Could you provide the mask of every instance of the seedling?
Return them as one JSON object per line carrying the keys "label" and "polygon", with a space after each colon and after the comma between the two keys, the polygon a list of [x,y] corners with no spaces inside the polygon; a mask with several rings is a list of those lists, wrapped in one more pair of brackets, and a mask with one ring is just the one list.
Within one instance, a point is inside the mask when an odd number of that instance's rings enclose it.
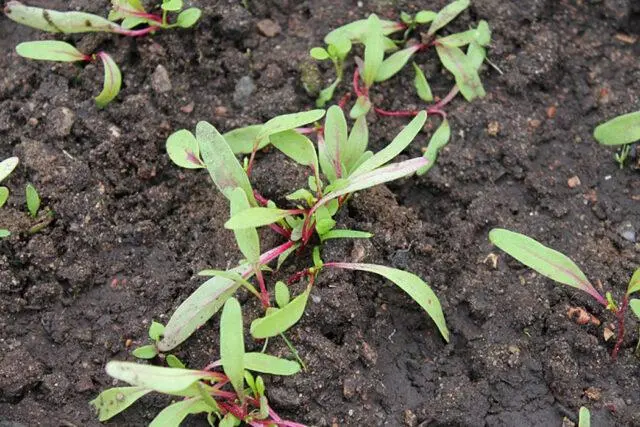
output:
{"label": "seedling", "polygon": [[[17,166],[20,160],[16,157],[11,157],[0,162],[0,182],[1,182],[10,175]],[[8,188],[4,186],[0,186],[0,209],[7,202],[10,193]],[[10,230],[4,229],[0,229],[0,238],[5,238],[11,235]]]}
{"label": "seedling", "polygon": [[141,397],[153,391],[183,398],[163,409],[151,422],[150,427],[178,427],[189,414],[207,413],[208,424],[231,427],[243,422],[251,426],[265,426],[304,427],[300,424],[284,420],[270,407],[262,377],[254,377],[249,371],[277,375],[293,375],[301,369],[296,362],[256,352],[245,352],[241,306],[235,298],[228,298],[224,305],[220,323],[220,358],[201,370],[187,369],[183,366],[165,367],[115,361],[109,362],[106,367],[107,373],[114,378],[126,382],[132,386],[111,388],[102,392],[91,403],[97,411],[100,421],[106,421],[126,409]]}
{"label": "seedling", "polygon": [[[640,269],[636,270],[632,276],[621,302],[615,302],[611,293],[607,292],[604,297],[596,290],[576,264],[566,256],[559,252],[545,246],[530,237],[504,229],[493,229],[489,234],[489,238],[492,243],[519,261],[542,275],[555,281],[578,289],[589,294],[599,303],[614,314],[617,320],[617,340],[611,354],[612,360],[616,359],[624,338],[625,314],[630,303],[629,298],[631,294],[640,291]],[[639,303],[633,303],[635,307]]]}
{"label": "seedling", "polygon": [[631,144],[640,141],[640,111],[619,116],[600,125],[594,130],[594,137],[600,144],[610,146],[621,146],[618,153],[615,154],[615,159],[622,170],[623,166],[631,151]]}

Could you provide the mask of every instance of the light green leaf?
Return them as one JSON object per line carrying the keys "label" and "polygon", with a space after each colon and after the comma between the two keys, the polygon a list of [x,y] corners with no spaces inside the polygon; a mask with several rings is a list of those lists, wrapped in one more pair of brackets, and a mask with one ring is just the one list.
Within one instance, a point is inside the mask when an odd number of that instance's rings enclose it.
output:
{"label": "light green leaf", "polygon": [[5,238],[10,236],[11,234],[9,230],[5,229],[0,229],[0,238]]}
{"label": "light green leaf", "polygon": [[1,182],[10,175],[12,171],[16,168],[19,162],[18,157],[10,157],[0,162],[0,182]]}
{"label": "light green leaf", "polygon": [[289,287],[285,283],[281,281],[277,281],[275,287],[275,296],[277,305],[281,308],[289,304],[290,300],[290,294]]}
{"label": "light green leaf", "polygon": [[152,323],[149,329],[149,337],[154,341],[159,341],[164,332],[164,325],[158,322],[154,321],[152,321]]}
{"label": "light green leaf", "polygon": [[628,296],[632,294],[633,293],[640,291],[640,268],[637,268],[633,274],[628,286],[626,294]]}
{"label": "light green leaf", "polygon": [[126,409],[143,396],[152,391],[151,389],[140,387],[118,387],[108,389],[102,392],[93,400],[90,403],[98,413],[98,417],[99,421],[106,421]]}
{"label": "light green leaf", "polygon": [[167,364],[170,368],[174,368],[185,369],[186,365],[177,357],[174,355],[170,354],[166,356],[165,360]]}
{"label": "light green leaf", "polygon": [[179,27],[184,28],[189,28],[195,25],[200,18],[202,13],[200,9],[193,7],[182,11],[178,16],[176,22]]}
{"label": "light green leaf", "polygon": [[152,421],[149,425],[149,427],[179,427],[186,417],[191,414],[196,414],[205,412],[210,413],[215,409],[211,407],[200,397],[193,397],[188,399],[173,403],[162,410]]}
{"label": "light green leaf", "polygon": [[132,351],[132,355],[137,358],[142,359],[152,359],[157,356],[158,352],[155,345],[146,345],[137,348]]}
{"label": "light green leaf", "polygon": [[425,24],[431,22],[437,17],[437,13],[432,11],[426,10],[422,10],[417,13],[414,18],[415,22],[421,24]]}
{"label": "light green leaf", "polygon": [[476,32],[476,42],[482,46],[488,46],[491,41],[491,31],[487,21],[481,20],[478,25]]}
{"label": "light green leaf", "polygon": [[415,72],[414,85],[416,89],[418,96],[423,100],[427,102],[433,101],[433,97],[431,89],[425,76],[423,72],[419,66],[414,62],[412,64]]}
{"label": "light green leaf", "polygon": [[37,191],[33,185],[29,183],[26,187],[26,198],[27,208],[32,217],[36,217],[40,207],[41,201]]}
{"label": "light green leaf", "polygon": [[148,19],[132,16],[134,17],[126,17],[122,20],[121,25],[122,28],[127,29],[131,29],[139,25],[149,23]]}
{"label": "light green leaf", "polygon": [[142,5],[139,0],[111,0],[112,8],[109,13],[108,18],[110,21],[114,21],[122,19],[135,18],[135,13],[140,12],[144,13],[145,11]]}
{"label": "light green leaf", "polygon": [[466,31],[449,35],[445,37],[439,38],[436,39],[437,43],[443,44],[449,46],[459,47],[467,45],[477,39],[477,29],[472,29]]}
{"label": "light green leaf", "polygon": [[256,138],[257,140],[261,140],[271,135],[288,130],[294,129],[316,121],[323,117],[326,111],[322,109],[317,109],[309,111],[278,116],[266,122],[262,127]]}
{"label": "light green leaf", "polygon": [[219,190],[229,199],[231,193],[235,188],[239,187],[243,189],[251,206],[257,205],[250,182],[244,170],[238,161],[229,145],[217,129],[207,122],[201,121],[196,125],[196,138],[199,144],[202,157],[212,179]]}
{"label": "light green leaf", "polygon": [[273,375],[278,375],[287,376],[297,374],[300,370],[300,365],[296,362],[257,352],[251,352],[244,355],[244,363],[245,369],[256,372],[265,373]]}
{"label": "light green leaf", "polygon": [[347,126],[345,117],[341,108],[333,104],[327,111],[324,128],[324,140],[318,140],[318,148],[320,164],[324,173],[331,182],[343,175],[341,160],[341,154],[347,142]]}
{"label": "light green leaf", "polygon": [[478,70],[484,61],[486,57],[486,49],[475,42],[469,44],[467,50],[467,54],[466,54],[469,64],[473,69]]}
{"label": "light green leaf", "polygon": [[234,214],[224,225],[225,228],[235,230],[246,228],[263,226],[273,223],[290,215],[292,211],[283,209],[262,207],[253,207]]}
{"label": "light green leaf", "polygon": [[[332,44],[338,44],[345,39],[357,42],[363,42],[368,28],[368,20],[358,20],[337,28],[326,35],[324,40],[327,45]],[[388,20],[380,20],[381,30],[383,35],[388,35],[404,29],[404,25],[400,25],[396,22]]]}
{"label": "light green leaf", "polygon": [[426,121],[427,115],[426,111],[421,111],[411,121],[394,139],[390,144],[360,165],[352,174],[357,175],[369,172],[389,162],[404,150],[413,140],[418,134]]}
{"label": "light green leaf", "polygon": [[106,19],[96,15],[82,12],[60,12],[53,10],[27,6],[17,1],[7,2],[4,11],[5,15],[10,19],[21,24],[34,28],[53,33],[69,33],[98,32],[102,31],[119,33],[122,29],[118,25]]}
{"label": "light green leaf", "polygon": [[[258,262],[260,255],[260,243],[257,230],[253,227],[245,227],[245,228],[233,230],[239,248],[242,253],[249,263],[254,264]],[[237,188],[230,193],[231,207],[231,216],[238,214],[251,208],[245,194],[245,193],[241,188]]]}
{"label": "light green leaf", "polygon": [[381,82],[387,80],[399,72],[406,64],[411,57],[419,50],[421,45],[418,44],[396,52],[384,60],[378,70],[375,79],[376,82]]}
{"label": "light green leaf", "polygon": [[254,286],[239,274],[231,270],[227,271],[219,270],[208,269],[198,272],[198,276],[215,276],[231,280],[243,286],[253,293],[254,295],[258,296],[260,295],[257,291]]}
{"label": "light green leaf", "polygon": [[363,81],[365,82],[366,87],[370,87],[374,82],[383,61],[384,55],[384,37],[382,32],[381,23],[378,17],[374,14],[369,16],[367,23],[367,29],[364,42],[365,46],[364,57],[364,69],[362,72]]}
{"label": "light green leaf", "polygon": [[555,281],[581,290],[588,293],[601,303],[606,304],[605,300],[588,281],[584,274],[574,262],[563,254],[545,246],[530,237],[504,229],[497,228],[490,231],[489,236],[491,242],[517,260],[541,274]]}
{"label": "light green leaf", "polygon": [[104,77],[103,88],[99,95],[94,99],[98,108],[103,108],[117,96],[120,90],[122,81],[121,73],[117,65],[109,55],[104,52],[99,52],[97,55],[102,61],[104,69]]}
{"label": "light green leaf", "polygon": [[189,130],[183,129],[175,132],[168,137],[166,144],[166,150],[171,160],[180,167],[191,169],[204,168],[204,164],[200,158],[200,152],[198,142],[193,134]]}
{"label": "light green leaf", "polygon": [[316,100],[316,107],[324,107],[325,104],[333,98],[334,91],[342,79],[336,78],[332,84],[326,88],[320,91],[318,98]]}
{"label": "light green leaf", "polygon": [[640,319],[640,299],[631,299],[629,303],[629,305],[633,313]]}
{"label": "light green leaf", "polygon": [[372,105],[369,97],[363,95],[358,97],[351,109],[349,115],[353,119],[357,119],[365,116],[370,110]]}
{"label": "light green leaf", "polygon": [[486,94],[479,77],[476,69],[464,53],[457,47],[439,44],[436,44],[436,50],[442,63],[454,76],[460,91],[467,101],[471,101],[477,97],[484,97]]}
{"label": "light green leaf", "polygon": [[366,150],[368,143],[368,130],[366,116],[360,116],[355,121],[350,132],[346,146],[343,150],[342,161],[350,175],[353,170],[357,161],[363,154]]}
{"label": "light green leaf", "polygon": [[230,413],[227,413],[220,421],[218,425],[218,427],[236,427],[240,421],[234,416]]}
{"label": "light green leaf", "polygon": [[632,143],[640,140],[640,111],[626,114],[617,117],[597,126],[594,132],[594,137],[601,145],[622,145]]}
{"label": "light green leaf", "polygon": [[343,238],[369,238],[374,237],[372,233],[354,230],[340,229],[334,229],[324,234],[320,235],[321,241],[323,242],[330,239]]}
{"label": "light green leaf", "polygon": [[0,187],[0,209],[5,204],[8,199],[9,195],[9,189],[6,187]]}
{"label": "light green leaf", "polygon": [[305,291],[294,299],[284,307],[262,318],[257,319],[252,322],[250,330],[252,336],[257,339],[273,337],[287,330],[298,322],[303,315],[311,289],[311,287],[307,287]]}
{"label": "light green leaf", "polygon": [[295,244],[284,252],[279,255],[277,260],[276,269],[278,271],[286,259],[300,246],[297,244]]}
{"label": "light green leaf", "polygon": [[445,26],[459,15],[463,11],[469,6],[470,2],[469,0],[458,0],[449,4],[439,11],[436,17],[434,18],[428,31],[428,35],[432,35],[437,31]]}
{"label": "light green leaf", "polygon": [[581,407],[579,411],[579,414],[578,427],[590,427],[591,425],[590,411],[585,407]]}
{"label": "light green leaf", "polygon": [[301,188],[288,195],[285,196],[286,199],[294,201],[295,200],[302,200],[306,202],[311,205],[314,201],[315,196],[309,190],[302,188]]}
{"label": "light green leaf", "polygon": [[315,47],[310,50],[310,54],[314,59],[319,60],[325,60],[330,58],[329,54],[324,48],[320,47]]}
{"label": "light green leaf", "polygon": [[166,11],[177,11],[183,8],[183,1],[181,0],[163,0],[163,2],[161,6],[162,9]]}
{"label": "light green leaf", "polygon": [[132,385],[151,389],[162,393],[173,394],[182,392],[196,382],[202,379],[206,379],[210,377],[208,373],[204,371],[170,368],[127,362],[111,361],[106,364],[106,372],[112,377],[128,383]]}
{"label": "light green leaf", "polygon": [[430,140],[426,150],[423,156],[430,162],[424,167],[417,171],[417,175],[422,175],[430,170],[435,165],[439,151],[449,142],[451,133],[450,127],[447,119],[444,119],[436,131],[435,131]]}
{"label": "light green leaf", "polygon": [[234,298],[229,298],[224,306],[220,322],[220,350],[222,367],[224,371],[241,400],[244,400],[244,359],[245,351],[241,308],[239,302]]}
{"label": "light green leaf", "polygon": [[396,284],[421,306],[434,321],[444,339],[449,343],[449,333],[439,300],[427,283],[414,274],[400,270],[384,266],[372,264],[354,263],[332,263],[332,265],[339,268],[371,272],[382,276]]}
{"label": "light green leaf", "polygon": [[16,52],[23,57],[38,60],[42,60],[68,62],[85,61],[90,60],[89,56],[85,55],[79,51],[73,46],[65,42],[49,40],[47,41],[39,41],[25,42],[21,43],[16,46]]}
{"label": "light green leaf", "polygon": [[293,130],[288,130],[270,136],[271,142],[274,147],[296,162],[302,165],[311,167],[314,171],[318,171],[318,158],[313,143],[305,136]]}
{"label": "light green leaf", "polygon": [[[246,127],[235,129],[222,135],[235,154],[248,154],[253,151],[257,136],[262,127],[261,123],[256,125],[251,125]],[[270,143],[269,139],[265,137],[260,143],[256,149],[259,150],[263,148]]]}

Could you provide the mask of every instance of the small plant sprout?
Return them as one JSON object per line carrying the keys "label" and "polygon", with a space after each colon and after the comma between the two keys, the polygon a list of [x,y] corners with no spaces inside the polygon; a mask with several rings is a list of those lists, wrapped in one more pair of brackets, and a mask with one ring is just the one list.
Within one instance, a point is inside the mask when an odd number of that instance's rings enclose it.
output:
{"label": "small plant sprout", "polygon": [[25,192],[27,208],[31,216],[34,218],[36,217],[40,207],[41,201],[39,195],[37,191],[33,185],[29,183],[26,186]]}
{"label": "small plant sprout", "polygon": [[243,339],[243,325],[240,305],[235,298],[228,298],[224,305],[220,323],[220,358],[201,370],[187,369],[183,366],[165,367],[114,361],[107,363],[106,371],[112,377],[130,384],[126,387],[118,387],[105,390],[91,402],[97,412],[100,421],[105,421],[125,410],[143,396],[153,391],[177,397],[176,401],[161,411],[151,423],[149,427],[177,427],[188,415],[206,413],[210,425],[235,426],[242,422],[254,427],[267,426],[304,427],[296,422],[284,420],[270,407],[262,377],[254,377],[251,371],[273,375],[293,375],[300,371],[299,363],[258,352],[246,352]]}
{"label": "small plant sprout", "polygon": [[[16,157],[12,157],[4,160],[0,163],[0,183],[9,176],[17,166],[20,160]],[[5,205],[9,197],[10,192],[8,188],[4,186],[0,186],[0,208]],[[0,238],[5,238],[11,235],[10,230],[4,229],[0,229]]]}
{"label": "small plant sprout", "polygon": [[578,289],[589,294],[600,304],[615,315],[617,322],[617,339],[611,354],[612,360],[616,359],[624,338],[625,315],[630,304],[630,295],[640,291],[640,269],[636,270],[632,276],[621,302],[616,303],[611,293],[607,292],[604,297],[596,290],[576,264],[566,256],[559,252],[545,246],[530,237],[504,229],[493,229],[489,234],[489,238],[492,243],[519,261],[542,275],[555,281]]}
{"label": "small plant sprout", "polygon": [[153,359],[159,354],[157,346],[157,342],[159,342],[164,331],[164,326],[163,324],[153,321],[152,322],[148,332],[149,338],[155,343],[142,346],[137,348],[132,351],[132,355],[137,358],[144,359]]}
{"label": "small plant sprout", "polygon": [[[197,8],[193,8],[183,9],[183,0],[163,0],[160,6],[162,12],[161,16],[146,12],[140,0],[112,0],[112,9],[109,14],[108,18],[112,21],[117,21],[122,20],[120,25],[126,29],[131,29],[140,25],[148,25],[148,28],[155,28],[168,29],[177,27],[186,28],[194,26],[201,16],[201,10]],[[168,16],[169,13],[177,13],[174,24],[169,22]]]}
{"label": "small plant sprout", "polygon": [[608,146],[621,146],[618,153],[615,154],[615,159],[622,170],[631,150],[631,145],[636,142],[640,141],[640,111],[616,117],[596,127],[594,133],[594,137],[600,144]]}
{"label": "small plant sprout", "polygon": [[102,51],[92,55],[83,54],[70,44],[60,41],[34,41],[19,43],[15,50],[20,56],[31,59],[62,62],[92,62],[100,59],[104,68],[104,80],[102,92],[95,99],[96,105],[100,108],[104,107],[117,96],[120,90],[122,80],[121,73],[117,65],[107,53]]}

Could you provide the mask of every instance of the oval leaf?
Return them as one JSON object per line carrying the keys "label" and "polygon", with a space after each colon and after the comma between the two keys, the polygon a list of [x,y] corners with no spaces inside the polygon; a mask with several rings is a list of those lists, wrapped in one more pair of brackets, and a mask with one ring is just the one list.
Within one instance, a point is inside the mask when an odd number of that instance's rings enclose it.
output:
{"label": "oval leaf", "polygon": [[90,404],[95,408],[98,413],[98,417],[99,421],[106,421],[126,409],[143,396],[152,391],[151,389],[140,387],[119,387],[115,388],[111,388],[100,393],[94,400],[90,401]]}
{"label": "oval leaf", "polygon": [[201,10],[197,8],[188,8],[180,13],[177,18],[176,22],[179,27],[184,28],[189,28],[195,25],[200,18],[201,14]]}
{"label": "oval leaf", "polygon": [[622,145],[632,143],[640,140],[640,111],[619,116],[604,123],[596,127],[594,133],[594,137],[600,144],[607,145]]}
{"label": "oval leaf", "polygon": [[369,97],[363,95],[359,96],[351,109],[348,115],[353,119],[357,119],[365,116],[370,110],[372,105]]}
{"label": "oval leaf", "polygon": [[309,286],[304,292],[295,298],[288,304],[284,307],[262,318],[257,319],[252,322],[250,330],[253,337],[258,339],[272,337],[284,332],[297,323],[303,315],[311,289]]}
{"label": "oval leaf", "polygon": [[632,294],[633,293],[640,291],[640,268],[635,270],[629,283],[628,286],[626,294],[628,296]]}
{"label": "oval leaf", "polygon": [[157,349],[155,345],[144,345],[146,346],[139,347],[133,350],[132,353],[133,356],[140,359],[153,359],[158,353]]}
{"label": "oval leaf", "polygon": [[630,299],[629,305],[635,315],[640,319],[640,299],[632,299],[631,301]]}
{"label": "oval leaf", "polygon": [[142,387],[169,394],[182,392],[183,391],[199,380],[209,378],[209,374],[204,371],[171,368],[147,365],[129,362],[109,361],[106,366],[106,373],[112,377],[128,383],[132,385]]}
{"label": "oval leaf", "polygon": [[296,162],[304,166],[308,166],[314,169],[314,171],[318,170],[318,158],[313,143],[306,136],[302,135],[294,130],[290,130],[270,135],[271,144],[287,156]]}
{"label": "oval leaf", "polygon": [[321,167],[324,173],[331,182],[342,176],[341,153],[347,143],[347,126],[343,111],[340,107],[334,105],[329,108],[325,119],[324,134],[323,142],[318,144],[318,149]]}
{"label": "oval leaf", "polygon": [[200,159],[199,145],[194,135],[188,130],[182,129],[169,136],[166,143],[166,149],[170,158],[177,166],[190,169],[205,168],[204,164]]}
{"label": "oval leaf", "polygon": [[1,182],[10,175],[12,171],[16,168],[19,162],[18,157],[10,157],[0,162],[0,182]]}
{"label": "oval leaf", "polygon": [[238,301],[234,298],[229,298],[224,306],[220,322],[220,351],[222,367],[239,397],[242,399],[244,394],[244,358],[245,352],[241,309]]}
{"label": "oval leaf", "polygon": [[292,211],[275,208],[261,207],[253,207],[234,214],[224,225],[225,228],[234,230],[246,228],[263,226],[273,223],[290,215]]}
{"label": "oval leaf", "polygon": [[257,352],[251,352],[244,355],[244,365],[246,370],[274,375],[284,375],[282,376],[294,375],[300,371],[300,365],[296,362]]}
{"label": "oval leaf", "polygon": [[68,62],[85,61],[91,58],[79,51],[73,46],[65,42],[59,41],[51,41],[39,41],[25,42],[21,43],[16,46],[16,51],[20,56],[31,59],[42,60]]}
{"label": "oval leaf", "polygon": [[275,292],[276,302],[281,308],[289,304],[290,300],[290,293],[289,288],[283,281],[278,281],[275,286]]}
{"label": "oval leaf", "polygon": [[103,88],[100,94],[95,99],[96,104],[99,108],[103,108],[117,96],[120,90],[122,80],[121,73],[117,65],[109,55],[104,52],[99,52],[97,55],[102,61],[104,69],[104,77]]}
{"label": "oval leaf", "polygon": [[26,187],[26,198],[27,208],[32,217],[36,218],[41,202],[39,195],[37,191],[33,185],[29,183]]}
{"label": "oval leaf", "polygon": [[362,70],[362,77],[365,83],[366,87],[370,87],[374,82],[384,58],[385,46],[385,38],[382,32],[381,24],[379,19],[375,14],[371,14],[367,20],[367,28],[364,41],[365,46],[364,57],[364,70]]}
{"label": "oval leaf", "polygon": [[266,122],[262,127],[257,136],[257,140],[262,140],[268,136],[277,133],[287,130],[293,129],[316,121],[323,117],[326,111],[322,109],[311,110],[311,111],[289,114],[278,116]]}

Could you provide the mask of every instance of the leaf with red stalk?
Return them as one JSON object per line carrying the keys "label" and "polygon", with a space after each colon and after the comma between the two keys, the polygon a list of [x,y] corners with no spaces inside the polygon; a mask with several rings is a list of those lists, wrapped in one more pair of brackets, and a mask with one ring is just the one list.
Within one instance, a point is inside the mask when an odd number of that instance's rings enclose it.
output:
{"label": "leaf with red stalk", "polygon": [[45,41],[39,41],[25,42],[21,43],[16,46],[16,52],[21,56],[30,59],[67,62],[91,61],[91,57],[82,53],[70,44],[60,41],[49,40]]}
{"label": "leaf with red stalk", "polygon": [[318,148],[320,165],[324,174],[331,183],[343,176],[343,165],[341,159],[341,155],[347,144],[347,124],[342,109],[335,105],[328,109],[325,120],[323,141],[318,140]]}
{"label": "leaf with red stalk", "polygon": [[476,69],[462,50],[458,47],[441,44],[436,44],[436,50],[443,65],[454,75],[458,88],[467,101],[471,101],[477,97],[484,97],[486,94]]}
{"label": "leaf with red stalk", "polygon": [[311,289],[311,283],[304,292],[295,298],[288,304],[282,308],[278,309],[273,308],[271,312],[264,317],[254,320],[251,325],[250,332],[253,337],[259,339],[272,337],[284,332],[297,323],[303,315]]}
{"label": "leaf with red stalk", "polygon": [[357,99],[350,111],[349,116],[353,119],[357,119],[361,118],[366,117],[366,114],[371,110],[372,104],[368,96],[362,95],[357,97]]}
{"label": "leaf with red stalk", "polygon": [[211,373],[204,371],[185,369],[170,368],[127,362],[112,361],[106,364],[106,372],[112,377],[128,383],[135,386],[147,388],[158,392],[182,396],[193,396],[197,394],[197,390],[192,390],[191,387],[198,381],[212,378]]}
{"label": "leaf with red stalk", "polygon": [[318,171],[318,158],[313,143],[305,136],[293,130],[288,130],[271,135],[270,139],[273,146],[287,156],[302,166],[310,167],[317,177]]}
{"label": "leaf with red stalk", "polygon": [[[346,39],[352,42],[358,42],[363,43],[366,38],[366,34],[368,30],[368,20],[364,19],[349,23],[333,30],[325,36],[324,40],[327,45],[341,43],[341,40]],[[404,29],[404,25],[400,23],[388,20],[379,20],[381,32],[384,36],[389,35]]]}
{"label": "leaf with red stalk", "polygon": [[252,352],[244,354],[244,365],[245,369],[257,372],[269,374],[273,375],[286,376],[294,375],[300,371],[300,365],[296,362],[280,358],[266,354],[257,352]]}
{"label": "leaf with red stalk", "polygon": [[366,88],[371,87],[383,62],[385,49],[384,44],[384,37],[381,31],[381,23],[378,17],[374,14],[371,14],[367,20],[367,29],[364,41],[365,48],[364,53],[364,67],[362,71],[362,77]]}
{"label": "leaf with red stalk", "polygon": [[194,135],[189,130],[183,129],[175,132],[169,136],[166,142],[166,150],[170,158],[177,166],[189,169],[193,169],[204,168],[205,166],[200,157],[200,151],[198,142]]}
{"label": "leaf with red stalk", "polygon": [[313,110],[304,112],[281,115],[271,119],[262,125],[262,126],[256,137],[256,142],[260,141],[274,134],[288,130],[294,129],[316,121],[323,117],[326,111],[322,109]]}
{"label": "leaf with red stalk", "polygon": [[103,88],[99,95],[94,99],[98,108],[103,108],[117,96],[120,90],[122,81],[121,73],[117,65],[113,60],[110,55],[104,52],[99,52],[96,56],[102,60],[104,71],[104,79]]}
{"label": "leaf with red stalk", "polygon": [[220,322],[220,350],[222,367],[241,401],[244,401],[244,372],[245,368],[244,361],[245,351],[241,309],[238,301],[234,298],[229,298],[225,303]]}
{"label": "leaf with red stalk", "polygon": [[491,40],[491,32],[487,22],[482,19],[479,23],[477,28],[454,34],[444,37],[436,39],[436,42],[442,44],[450,46],[459,47],[467,45],[474,42],[478,43],[481,46],[487,46]]}
{"label": "leaf with red stalk", "polygon": [[375,82],[380,82],[385,81],[392,77],[400,71],[414,54],[424,47],[421,43],[416,45],[409,47],[394,53],[383,61],[375,77]]}

